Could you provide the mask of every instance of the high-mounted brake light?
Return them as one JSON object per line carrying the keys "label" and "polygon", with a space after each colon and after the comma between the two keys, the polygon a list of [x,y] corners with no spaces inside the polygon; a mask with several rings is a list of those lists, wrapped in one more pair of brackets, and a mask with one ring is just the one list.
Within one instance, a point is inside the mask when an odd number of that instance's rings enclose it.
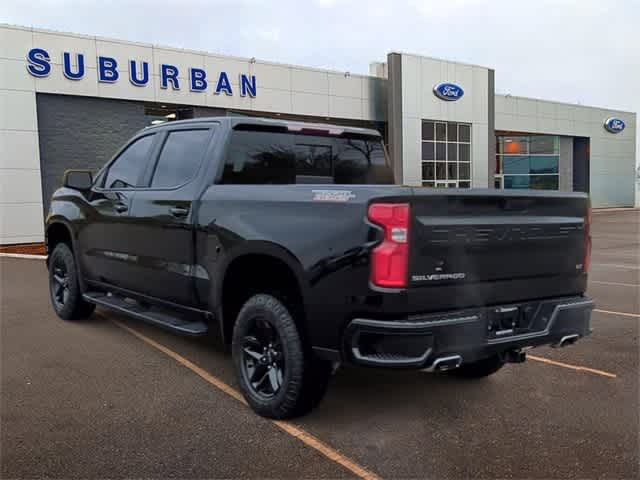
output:
{"label": "high-mounted brake light", "polygon": [[409,252],[409,238],[410,208],[408,203],[374,203],[369,206],[368,217],[371,222],[382,227],[384,231],[384,238],[381,244],[374,248],[371,255],[371,282],[377,286],[389,288],[403,288],[407,286]]}
{"label": "high-mounted brake light", "polygon": [[590,266],[592,245],[591,232],[590,232],[592,221],[592,210],[589,202],[586,218],[585,216],[585,226],[584,230],[585,244],[585,251],[583,263],[583,272],[588,273]]}

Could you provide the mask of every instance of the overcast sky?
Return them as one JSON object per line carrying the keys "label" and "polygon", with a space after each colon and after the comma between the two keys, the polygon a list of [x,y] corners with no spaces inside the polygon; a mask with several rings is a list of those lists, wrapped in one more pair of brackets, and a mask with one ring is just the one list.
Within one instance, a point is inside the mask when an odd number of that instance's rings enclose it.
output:
{"label": "overcast sky", "polygon": [[309,66],[321,67],[367,74],[369,61],[384,61],[388,51],[402,51],[477,64],[496,69],[496,92],[621,109],[640,112],[640,0],[485,0],[353,0],[294,0],[286,1],[232,0],[228,1],[178,0],[105,0],[93,2],[73,0],[0,0],[0,22],[110,37]]}

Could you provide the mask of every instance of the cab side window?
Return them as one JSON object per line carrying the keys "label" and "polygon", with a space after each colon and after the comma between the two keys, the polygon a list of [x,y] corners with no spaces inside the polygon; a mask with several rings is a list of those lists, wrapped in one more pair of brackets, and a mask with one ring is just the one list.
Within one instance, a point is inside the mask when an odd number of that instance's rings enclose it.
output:
{"label": "cab side window", "polygon": [[104,184],[104,188],[109,189],[123,189],[141,187],[142,175],[145,169],[155,137],[155,133],[138,139],[128,146],[120,155],[109,168]]}
{"label": "cab side window", "polygon": [[163,146],[156,166],[151,185],[152,188],[170,188],[179,186],[184,184],[193,178],[200,167],[210,133],[210,129],[196,129],[192,130],[178,130],[170,132]]}

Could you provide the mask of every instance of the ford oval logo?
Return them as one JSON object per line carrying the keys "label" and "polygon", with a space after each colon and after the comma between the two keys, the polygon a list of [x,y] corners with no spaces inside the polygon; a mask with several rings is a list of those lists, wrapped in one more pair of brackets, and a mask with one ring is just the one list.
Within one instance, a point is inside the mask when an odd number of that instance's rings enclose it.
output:
{"label": "ford oval logo", "polygon": [[435,85],[433,90],[435,95],[439,98],[446,101],[456,101],[463,97],[464,91],[461,87],[455,84],[451,83],[443,83],[445,82]]}
{"label": "ford oval logo", "polygon": [[612,133],[618,133],[622,132],[625,128],[625,122],[619,118],[611,117],[605,121],[604,126],[606,130]]}

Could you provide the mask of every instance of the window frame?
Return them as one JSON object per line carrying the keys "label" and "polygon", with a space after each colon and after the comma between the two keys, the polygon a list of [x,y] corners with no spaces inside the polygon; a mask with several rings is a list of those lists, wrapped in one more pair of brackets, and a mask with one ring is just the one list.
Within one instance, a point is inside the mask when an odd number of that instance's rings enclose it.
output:
{"label": "window frame", "polygon": [[155,131],[144,131],[133,137],[124,145],[120,148],[112,158],[96,175],[96,182],[91,189],[102,192],[123,191],[134,191],[139,190],[144,187],[136,186],[129,188],[109,188],[104,186],[110,171],[113,166],[121,157],[133,144],[146,137],[155,136],[146,159],[146,164],[138,178],[138,183],[144,184],[146,173],[152,160],[157,153],[159,133]]}
{"label": "window frame", "polygon": [[[151,161],[150,161],[143,177],[143,182],[144,186],[138,188],[138,190],[151,191],[171,191],[180,189],[194,181],[205,164],[204,159],[210,155],[210,149],[216,128],[216,124],[188,124],[164,129],[161,134],[161,138],[158,141],[158,145]],[[164,147],[171,133],[179,131],[191,131],[194,130],[204,130],[209,132],[197,168],[189,179],[175,186],[169,187],[154,187],[151,185]]]}
{"label": "window frame", "polygon": [[[427,119],[421,119],[421,136],[425,129],[425,123],[433,126],[433,134],[434,140],[429,140],[421,137],[420,141],[421,173],[421,186],[432,187],[439,182],[455,183],[456,188],[471,188],[473,171],[473,132],[471,123],[455,121],[447,121]],[[460,154],[461,146],[469,147],[469,161],[463,161]],[[436,130],[438,124],[446,125],[443,139],[437,139]],[[433,159],[425,159],[424,149],[428,146],[433,146]],[[469,128],[469,141],[464,141],[460,139],[462,128]],[[469,177],[460,177],[461,165],[469,169]],[[434,178],[425,178],[424,173],[433,167]],[[444,158],[439,158],[438,149],[439,144],[444,147]],[[456,178],[449,178],[449,173],[453,170],[450,165],[455,165]],[[455,140],[450,140],[450,129],[455,126]],[[444,178],[438,178],[438,166],[444,173]],[[455,159],[450,158],[450,153],[455,153]]]}

